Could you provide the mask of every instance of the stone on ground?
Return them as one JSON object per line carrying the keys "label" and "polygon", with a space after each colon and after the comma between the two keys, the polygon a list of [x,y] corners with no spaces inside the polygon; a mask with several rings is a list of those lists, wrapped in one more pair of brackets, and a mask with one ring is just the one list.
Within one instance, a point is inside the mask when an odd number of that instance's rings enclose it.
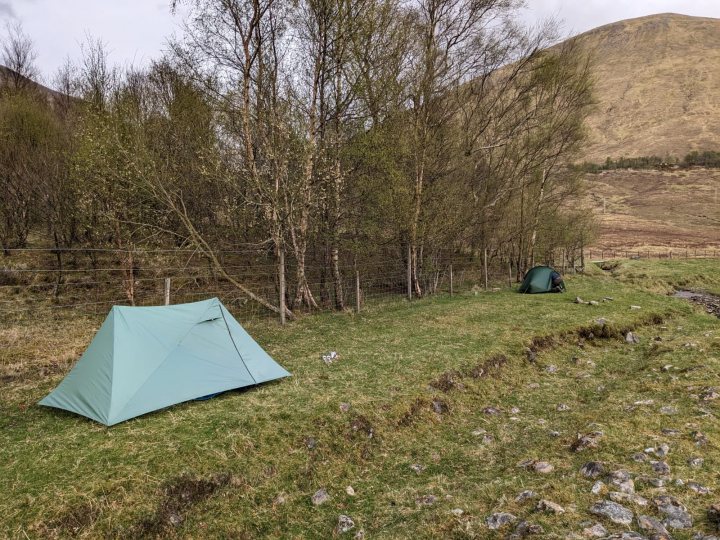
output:
{"label": "stone on ground", "polygon": [[617,524],[625,525],[629,525],[632,523],[634,515],[632,511],[621,505],[612,501],[605,500],[597,502],[590,507],[589,511],[592,514],[604,517]]}

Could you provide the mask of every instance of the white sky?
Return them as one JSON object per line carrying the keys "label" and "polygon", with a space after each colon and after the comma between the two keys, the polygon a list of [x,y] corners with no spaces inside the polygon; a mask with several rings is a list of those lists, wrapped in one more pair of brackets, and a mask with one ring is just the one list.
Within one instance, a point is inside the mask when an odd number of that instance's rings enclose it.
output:
{"label": "white sky", "polygon": [[[68,56],[77,60],[80,54],[80,44],[85,41],[87,35],[102,39],[111,51],[111,60],[118,65],[142,65],[160,54],[164,47],[168,36],[179,30],[180,17],[170,14],[170,0],[0,0],[0,37],[5,31],[5,21],[21,21],[25,31],[35,42],[38,55],[38,63],[44,83],[50,82],[56,70]],[[571,35],[614,21],[656,13],[671,12],[720,18],[720,0],[527,0],[528,7],[522,12],[522,19],[531,24],[548,17],[554,17],[563,21],[564,34]]]}

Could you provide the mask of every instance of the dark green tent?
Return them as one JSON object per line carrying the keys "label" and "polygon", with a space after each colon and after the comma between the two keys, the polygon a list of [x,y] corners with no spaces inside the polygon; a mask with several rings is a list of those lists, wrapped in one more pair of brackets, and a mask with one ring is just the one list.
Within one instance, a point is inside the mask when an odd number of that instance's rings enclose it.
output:
{"label": "dark green tent", "polygon": [[534,294],[538,293],[565,292],[565,287],[560,274],[553,269],[547,266],[537,266],[528,271],[519,289],[520,293]]}

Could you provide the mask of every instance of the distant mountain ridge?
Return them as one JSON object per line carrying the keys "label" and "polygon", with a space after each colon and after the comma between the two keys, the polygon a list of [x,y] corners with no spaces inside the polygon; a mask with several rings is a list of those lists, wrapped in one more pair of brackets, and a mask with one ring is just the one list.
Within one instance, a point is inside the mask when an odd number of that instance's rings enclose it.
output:
{"label": "distant mountain ridge", "polygon": [[47,98],[50,102],[55,103],[64,96],[61,93],[51,89],[24,76],[5,66],[0,65],[0,88],[11,86],[22,86],[34,89]]}
{"label": "distant mountain ridge", "polygon": [[572,38],[594,55],[595,65],[597,106],[588,120],[589,138],[581,159],[596,162],[611,158],[657,155],[663,157],[667,155],[683,157],[692,150],[720,150],[720,19],[694,17],[674,14],[658,14],[605,25]]}

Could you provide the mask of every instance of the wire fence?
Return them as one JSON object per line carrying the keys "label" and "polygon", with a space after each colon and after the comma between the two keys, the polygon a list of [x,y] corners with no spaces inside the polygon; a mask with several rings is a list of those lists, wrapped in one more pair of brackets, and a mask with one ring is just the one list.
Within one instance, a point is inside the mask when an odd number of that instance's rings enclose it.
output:
{"label": "wire fence", "polygon": [[[223,270],[216,267],[194,249],[136,249],[132,250],[91,248],[54,249],[40,248],[11,249],[0,260],[0,319],[62,313],[104,315],[112,305],[136,305],[140,306],[187,303],[213,297],[219,297],[241,322],[277,318],[277,312],[262,304],[276,307],[280,305],[279,269],[271,251],[264,247],[245,248],[215,252]],[[297,265],[290,262],[285,267],[287,286],[284,297],[286,306],[295,314],[341,309],[357,311],[381,305],[385,302],[441,294],[453,294],[513,286],[521,276],[517,262],[507,253],[484,251],[462,254],[444,251],[426,259],[417,275],[417,284],[410,276],[406,258],[400,254],[336,265],[339,277],[330,270],[326,261],[310,260],[304,267],[305,287],[301,288]],[[537,263],[553,265],[563,273],[582,271],[585,262],[610,259],[646,259],[719,258],[720,251],[709,249],[668,250],[664,252],[611,249],[592,249],[570,255],[561,249]],[[259,301],[251,299],[247,292],[251,292]]]}

